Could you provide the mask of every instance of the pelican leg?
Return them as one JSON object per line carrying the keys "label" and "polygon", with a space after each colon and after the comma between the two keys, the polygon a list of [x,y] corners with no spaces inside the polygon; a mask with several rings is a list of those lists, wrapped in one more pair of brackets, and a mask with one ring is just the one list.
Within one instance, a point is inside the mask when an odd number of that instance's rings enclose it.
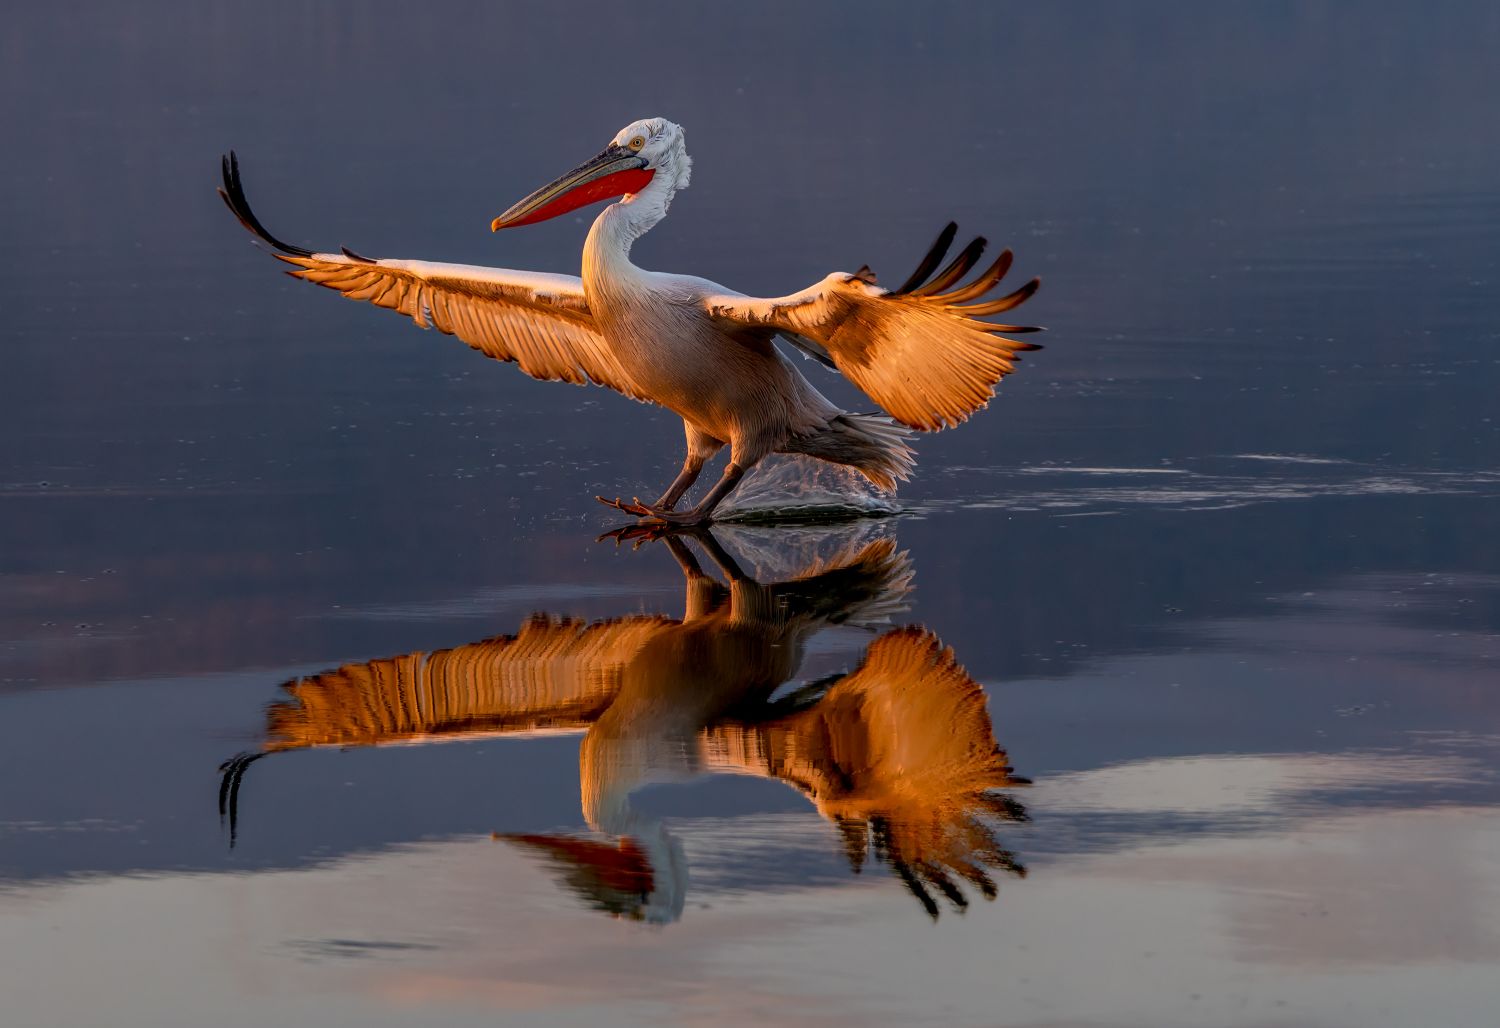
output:
{"label": "pelican leg", "polygon": [[663,495],[651,506],[663,510],[671,511],[686,492],[697,480],[706,462],[706,457],[690,451],[681,470]]}
{"label": "pelican leg", "polygon": [[683,513],[638,503],[623,505],[618,508],[643,518],[648,524],[652,522],[683,526],[709,524],[714,509],[739,483],[749,469],[731,459],[720,479],[695,507]]}
{"label": "pelican leg", "polygon": [[638,497],[630,504],[619,498],[610,500],[602,496],[595,497],[602,503],[638,517],[648,517],[654,512],[673,511],[676,505],[697,480],[707,462],[722,449],[724,443],[684,421],[687,452],[682,469],[662,496],[653,504],[642,504]]}
{"label": "pelican leg", "polygon": [[682,469],[666,491],[651,507],[672,511],[686,492],[697,480],[704,466],[724,446],[722,442],[685,421],[684,428],[686,439],[686,455]]}

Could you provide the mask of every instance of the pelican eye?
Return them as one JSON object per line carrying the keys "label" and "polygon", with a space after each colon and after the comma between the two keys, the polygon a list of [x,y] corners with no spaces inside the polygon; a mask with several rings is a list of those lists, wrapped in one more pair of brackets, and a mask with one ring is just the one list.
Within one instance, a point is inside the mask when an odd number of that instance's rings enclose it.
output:
{"label": "pelican eye", "polygon": [[646,141],[644,137],[639,135],[632,138],[627,145],[630,150],[638,152],[642,149]]}

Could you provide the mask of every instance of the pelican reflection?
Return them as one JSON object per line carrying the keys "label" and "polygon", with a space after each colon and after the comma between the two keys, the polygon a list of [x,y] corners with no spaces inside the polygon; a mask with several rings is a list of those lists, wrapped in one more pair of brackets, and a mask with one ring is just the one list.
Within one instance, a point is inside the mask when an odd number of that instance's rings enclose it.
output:
{"label": "pelican reflection", "polygon": [[[734,772],[782,781],[802,792],[837,830],[855,872],[871,858],[890,867],[933,918],[939,913],[938,893],[960,910],[967,905],[963,882],[988,898],[996,894],[996,876],[1025,872],[996,836],[996,822],[1025,819],[1024,807],[1001,789],[1022,785],[994,738],[983,692],[932,632],[920,627],[888,628],[911,588],[911,563],[889,538],[850,544],[828,559],[809,561],[786,578],[766,585],[749,576],[709,531],[692,535],[724,580],[706,573],[684,536],[662,540],[685,574],[686,594],[682,618],[641,614],[590,622],[536,613],[515,633],[449,649],[352,664],[285,684],[286,697],[270,706],[262,749],[226,762],[220,803],[234,833],[240,780],[251,761],[284,750],[436,741],[446,738],[581,731],[580,776],[584,820],[598,836],[498,834],[494,836],[543,856],[587,904],[616,915],[654,921],[675,921],[683,908],[689,873],[681,844],[659,818],[632,806],[632,794],[648,783],[684,781],[709,772]],[[810,638],[835,624],[880,630],[854,670],[783,691],[797,673]]]}

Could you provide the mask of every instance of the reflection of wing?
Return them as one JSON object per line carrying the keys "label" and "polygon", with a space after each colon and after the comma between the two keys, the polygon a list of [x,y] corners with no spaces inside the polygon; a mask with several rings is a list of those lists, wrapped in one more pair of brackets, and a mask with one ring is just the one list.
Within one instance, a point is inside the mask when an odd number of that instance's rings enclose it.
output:
{"label": "reflection of wing", "polygon": [[283,687],[290,697],[270,707],[267,751],[322,745],[368,745],[437,735],[584,727],[595,719],[618,691],[621,668],[649,638],[677,623],[664,617],[638,616],[592,623],[537,615],[516,634],[449,649],[347,665],[336,670],[293,681]]}
{"label": "reflection of wing", "polygon": [[1037,331],[1034,327],[997,324],[980,319],[1018,307],[1036,291],[1040,280],[1034,279],[1003,298],[976,304],[965,303],[992,291],[1011,266],[1010,250],[966,286],[952,288],[975,267],[986,241],[977,238],[928,282],[951,243],[957,225],[949,225],[910,280],[894,292],[878,287],[867,268],[854,275],[836,273],[798,293],[770,300],[727,293],[703,298],[708,315],[739,330],[769,329],[787,336],[801,349],[835,367],[894,417],[911,428],[930,431],[955,426],[986,405],[998,381],[1013,370],[1017,351],[1039,349],[1036,345],[1006,338],[996,333],[1016,334]]}
{"label": "reflection of wing", "polygon": [[239,178],[238,163],[232,154],[224,159],[222,197],[245,227],[279,252],[276,257],[301,269],[288,274],[337,291],[344,296],[403,313],[424,328],[431,326],[457,337],[490,357],[517,364],[524,373],[538,379],[602,385],[641,400],[596,327],[579,277],[460,265],[391,259],[371,260],[345,250],[342,254],[318,253],[279,241],[263,228],[248,204]]}
{"label": "reflection of wing", "polygon": [[710,731],[709,748],[717,763],[750,769],[788,781],[811,797],[822,814],[839,825],[854,869],[861,867],[873,834],[877,856],[890,864],[933,917],[938,911],[927,890],[935,888],[960,907],[967,905],[952,876],[966,879],[988,897],[996,892],[987,868],[1024,873],[1011,854],[1002,848],[984,818],[1023,819],[1025,810],[1010,797],[991,795],[991,790],[1027,783],[1013,776],[1005,754],[995,742],[982,690],[933,634],[917,627],[888,631],[871,646],[860,669],[834,683],[816,704],[769,724],[753,726],[722,725]]}

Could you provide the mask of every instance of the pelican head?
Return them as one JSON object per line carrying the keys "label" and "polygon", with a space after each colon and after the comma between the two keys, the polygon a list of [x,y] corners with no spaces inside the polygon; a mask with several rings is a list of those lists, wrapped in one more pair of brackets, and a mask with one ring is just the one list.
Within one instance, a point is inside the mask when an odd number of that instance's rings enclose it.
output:
{"label": "pelican head", "polygon": [[606,199],[643,193],[649,188],[660,195],[663,207],[675,192],[689,185],[691,161],[686,152],[684,130],[673,122],[659,117],[638,120],[622,128],[601,153],[519,201],[492,222],[492,231],[540,222]]}

